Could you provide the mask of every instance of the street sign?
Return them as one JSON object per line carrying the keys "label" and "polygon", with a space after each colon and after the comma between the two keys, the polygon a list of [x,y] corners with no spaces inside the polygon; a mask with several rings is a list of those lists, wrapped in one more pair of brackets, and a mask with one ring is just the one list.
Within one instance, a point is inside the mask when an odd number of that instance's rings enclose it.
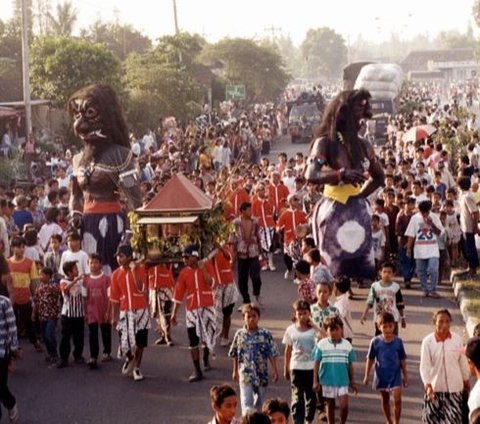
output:
{"label": "street sign", "polygon": [[226,101],[227,100],[245,100],[246,98],[246,92],[245,85],[226,85],[225,94]]}

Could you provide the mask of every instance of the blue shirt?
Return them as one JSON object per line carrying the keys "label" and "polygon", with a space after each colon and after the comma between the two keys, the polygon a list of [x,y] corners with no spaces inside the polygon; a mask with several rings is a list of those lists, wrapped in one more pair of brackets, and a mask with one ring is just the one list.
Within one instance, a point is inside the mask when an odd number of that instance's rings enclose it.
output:
{"label": "blue shirt", "polygon": [[312,354],[314,360],[320,362],[319,375],[319,379],[320,385],[338,387],[347,387],[350,385],[349,370],[349,365],[356,360],[356,354],[351,345],[347,340],[343,339],[336,344],[329,338],[324,338],[317,343]]}
{"label": "blue shirt", "polygon": [[367,358],[375,361],[375,370],[374,389],[392,389],[397,387],[401,387],[401,361],[406,359],[406,354],[402,340],[398,337],[394,336],[393,340],[389,342],[385,341],[382,336],[376,336],[371,340]]}

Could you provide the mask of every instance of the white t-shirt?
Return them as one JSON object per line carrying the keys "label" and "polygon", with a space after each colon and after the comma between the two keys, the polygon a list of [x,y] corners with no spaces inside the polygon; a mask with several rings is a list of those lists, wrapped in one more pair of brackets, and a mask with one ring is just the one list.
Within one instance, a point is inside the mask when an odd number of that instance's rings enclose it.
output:
{"label": "white t-shirt", "polygon": [[314,366],[314,362],[312,358],[312,352],[316,342],[315,331],[311,328],[305,331],[299,331],[296,327],[295,323],[287,327],[282,342],[283,344],[292,346],[292,351],[290,363],[290,370],[312,370]]}
{"label": "white t-shirt", "polygon": [[383,253],[385,245],[386,239],[384,230],[381,227],[379,230],[375,231],[372,230],[372,239],[374,254],[375,259],[380,260],[384,259],[383,258]]}
{"label": "white t-shirt", "polygon": [[352,326],[351,305],[350,306],[349,294],[345,293],[337,297],[336,298],[334,305],[338,310],[340,317],[343,322],[343,337],[347,339],[348,338],[353,339],[354,334]]}
{"label": "white t-shirt", "polygon": [[469,414],[469,419],[474,410],[480,407],[480,380],[477,380],[477,381],[474,386],[470,392],[468,400]]}
{"label": "white t-shirt", "polygon": [[[413,254],[415,259],[427,259],[435,257],[439,257],[439,249],[436,235],[432,230],[425,222],[423,217],[420,212],[413,215],[405,232],[405,236],[415,238],[414,246],[414,250]],[[444,228],[439,219],[435,214],[431,213],[429,215],[434,225],[443,232]]]}
{"label": "white t-shirt", "polygon": [[53,234],[57,234],[62,235],[63,231],[61,227],[56,223],[50,223],[48,224],[46,223],[42,225],[38,234],[38,237],[40,245],[45,252],[48,249],[50,240]]}
{"label": "white t-shirt", "polygon": [[59,269],[60,274],[64,275],[63,268],[63,264],[69,261],[73,261],[77,262],[78,272],[79,270],[79,275],[84,275],[90,273],[88,262],[88,255],[85,251],[81,250],[77,252],[73,252],[67,249],[62,255],[60,264]]}

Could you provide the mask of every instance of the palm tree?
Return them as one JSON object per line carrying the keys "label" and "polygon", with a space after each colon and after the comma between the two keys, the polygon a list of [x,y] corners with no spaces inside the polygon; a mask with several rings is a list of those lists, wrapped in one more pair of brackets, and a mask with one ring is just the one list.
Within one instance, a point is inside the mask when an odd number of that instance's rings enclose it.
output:
{"label": "palm tree", "polygon": [[73,31],[73,27],[77,19],[77,10],[75,9],[70,1],[66,1],[62,4],[58,2],[56,9],[56,17],[48,11],[48,18],[50,22],[52,31],[54,35],[59,36],[71,36]]}

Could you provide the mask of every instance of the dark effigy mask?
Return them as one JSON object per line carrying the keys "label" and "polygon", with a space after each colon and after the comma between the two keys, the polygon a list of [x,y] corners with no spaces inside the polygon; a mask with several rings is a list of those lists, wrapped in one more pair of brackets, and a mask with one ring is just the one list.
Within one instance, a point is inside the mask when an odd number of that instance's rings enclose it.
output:
{"label": "dark effigy mask", "polygon": [[80,137],[83,141],[88,141],[99,138],[103,139],[107,137],[102,131],[103,129],[103,121],[100,107],[96,103],[94,98],[88,97],[86,98],[75,98],[70,101],[70,109],[74,120],[73,127],[76,135]]}

